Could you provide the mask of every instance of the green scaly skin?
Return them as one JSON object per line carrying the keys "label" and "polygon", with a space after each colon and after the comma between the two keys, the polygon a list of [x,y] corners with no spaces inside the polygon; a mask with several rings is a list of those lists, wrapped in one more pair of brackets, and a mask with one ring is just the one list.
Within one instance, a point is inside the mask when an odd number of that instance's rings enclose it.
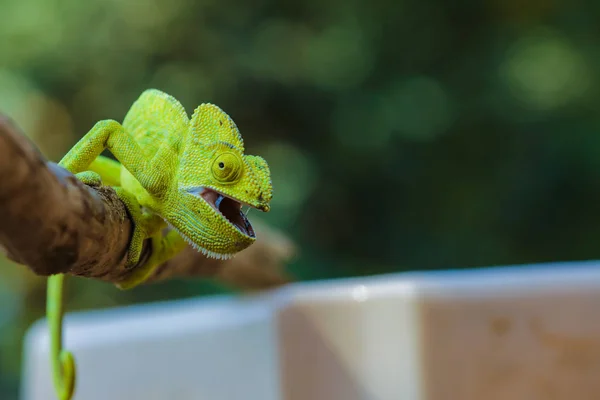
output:
{"label": "green scaly skin", "polygon": [[[92,186],[103,184],[114,186],[119,197],[126,206],[135,225],[127,254],[126,266],[132,273],[116,285],[122,289],[129,289],[145,281],[158,266],[185,248],[187,242],[209,257],[225,259],[248,247],[255,241],[254,232],[240,208],[245,205],[267,212],[272,195],[272,189],[269,166],[263,158],[244,154],[243,138],[233,120],[217,106],[208,103],[198,106],[190,119],[181,104],[171,96],[153,88],[144,92],[131,107],[122,124],[112,120],[99,121],[65,156],[59,163],[85,183]],[[75,383],[75,363],[71,353],[62,349],[62,293],[64,274],[56,274],[48,279],[47,308],[51,339],[51,352],[54,383],[59,400],[70,400],[73,394]],[[149,237],[152,243],[152,254],[144,265],[138,266],[143,243]],[[104,149],[109,149],[118,161],[99,156]],[[174,228],[163,237],[162,229],[169,225]]]}

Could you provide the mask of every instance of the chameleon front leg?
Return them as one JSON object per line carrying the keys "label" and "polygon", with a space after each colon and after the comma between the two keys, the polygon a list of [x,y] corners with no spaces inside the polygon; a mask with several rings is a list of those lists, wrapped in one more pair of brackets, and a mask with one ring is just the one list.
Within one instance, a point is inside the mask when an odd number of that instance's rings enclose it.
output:
{"label": "chameleon front leg", "polygon": [[[139,182],[149,193],[156,193],[164,187],[167,178],[161,170],[153,167],[151,158],[145,155],[143,150],[131,135],[126,132],[121,124],[113,120],[105,120],[97,123],[63,158],[60,162],[61,165],[74,174],[85,183],[95,185],[101,183],[101,176],[95,172],[87,170],[105,148],[110,150],[117,159]],[[141,242],[151,234],[156,225],[155,220],[145,218],[136,199],[121,188],[117,188],[117,194],[127,207],[134,222],[134,230],[128,253],[127,267],[132,267],[137,264],[141,250]],[[113,167],[110,173],[116,173]],[[113,180],[118,180],[118,177],[112,177]]]}
{"label": "chameleon front leg", "polygon": [[143,212],[135,196],[120,187],[114,187],[118,197],[125,205],[130,217],[133,222],[133,231],[130,239],[127,253],[126,268],[129,269],[135,267],[139,261],[143,245],[144,240],[149,237],[160,228],[162,221],[159,217],[149,213]]}
{"label": "chameleon front leg", "polygon": [[162,187],[166,177],[159,169],[153,167],[151,158],[146,155],[143,149],[130,134],[126,132],[121,124],[113,120],[105,120],[96,123],[92,129],[66,154],[59,163],[73,174],[88,170],[90,166],[105,149],[109,149],[116,158],[140,183],[149,193],[155,193]]}
{"label": "chameleon front leg", "polygon": [[[59,164],[76,175],[85,183],[96,185],[101,183],[100,174],[86,170],[105,148],[109,149],[115,156],[150,193],[155,192],[160,186],[164,178],[160,172],[148,166],[151,160],[143,154],[143,150],[118,122],[110,120],[98,122],[62,159]],[[62,297],[64,278],[64,274],[58,274],[49,277],[47,285],[47,316],[50,329],[51,355],[51,364],[55,389],[60,400],[70,400],[73,395],[75,384],[75,362],[72,353],[62,349],[62,324],[63,314]],[[127,265],[132,266],[138,263],[142,243],[148,232],[152,231],[152,226],[147,226],[151,218],[143,217],[138,203],[132,200],[132,196],[127,196],[122,189],[118,195],[123,199],[131,214],[134,221],[134,230],[128,254]]]}
{"label": "chameleon front leg", "polygon": [[152,235],[152,254],[145,264],[136,268],[127,278],[116,284],[119,288],[124,290],[132,288],[147,280],[160,264],[168,260],[185,248],[187,244],[176,230],[171,230],[164,237],[160,231]]}

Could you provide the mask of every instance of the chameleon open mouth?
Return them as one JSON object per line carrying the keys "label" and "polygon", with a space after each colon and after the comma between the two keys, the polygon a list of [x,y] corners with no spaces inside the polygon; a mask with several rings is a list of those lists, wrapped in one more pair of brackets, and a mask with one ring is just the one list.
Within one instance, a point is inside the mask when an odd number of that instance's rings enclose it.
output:
{"label": "chameleon open mouth", "polygon": [[194,193],[200,196],[225,218],[229,222],[242,233],[253,238],[255,237],[255,233],[249,221],[241,208],[242,204],[238,201],[208,188],[200,188],[194,191]]}

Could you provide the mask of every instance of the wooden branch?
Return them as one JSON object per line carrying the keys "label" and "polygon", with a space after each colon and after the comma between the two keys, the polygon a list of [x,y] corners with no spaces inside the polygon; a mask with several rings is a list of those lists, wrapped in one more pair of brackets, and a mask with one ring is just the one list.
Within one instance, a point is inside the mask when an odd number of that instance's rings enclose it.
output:
{"label": "wooden branch", "polygon": [[[38,150],[17,128],[8,118],[0,115],[0,247],[9,258],[30,268],[35,274],[44,276],[63,273],[115,283],[124,278],[131,272],[124,267],[126,254],[133,225],[125,207],[112,188],[106,186],[90,187],[83,184],[72,174],[57,164],[47,161]],[[288,282],[289,278],[283,271],[284,265],[292,256],[295,250],[291,241],[282,234],[262,224],[254,222],[258,237],[257,242],[231,260],[221,261],[207,258],[190,247],[173,259],[160,266],[150,281],[154,282],[176,277],[214,277],[241,289],[261,289],[277,286]],[[143,249],[141,264],[147,259],[151,251],[150,240]]]}

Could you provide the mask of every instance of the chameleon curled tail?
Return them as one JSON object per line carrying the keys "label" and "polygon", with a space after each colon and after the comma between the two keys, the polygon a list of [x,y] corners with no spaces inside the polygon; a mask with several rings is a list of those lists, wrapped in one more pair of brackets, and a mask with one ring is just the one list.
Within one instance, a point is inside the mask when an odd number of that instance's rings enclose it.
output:
{"label": "chameleon curled tail", "polygon": [[47,315],[49,320],[50,334],[50,345],[53,379],[54,385],[60,400],[70,400],[73,395],[75,384],[75,363],[73,355],[69,352],[62,349],[62,321],[63,317],[62,294],[64,279],[64,274],[58,274],[49,277],[47,291]]}

